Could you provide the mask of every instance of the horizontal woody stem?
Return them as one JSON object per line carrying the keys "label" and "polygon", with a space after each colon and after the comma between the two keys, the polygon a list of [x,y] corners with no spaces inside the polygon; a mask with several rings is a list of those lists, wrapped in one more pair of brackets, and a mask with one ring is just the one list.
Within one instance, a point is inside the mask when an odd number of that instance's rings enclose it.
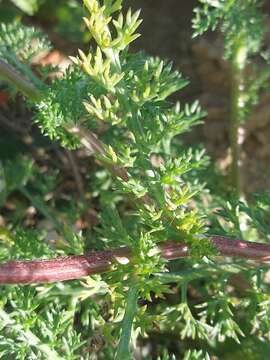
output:
{"label": "horizontal woody stem", "polygon": [[[82,255],[69,256],[46,260],[20,261],[11,261],[6,263],[0,264],[0,284],[19,284],[44,283],[71,280],[72,279],[78,279],[84,276],[112,271],[116,269],[119,264],[123,265],[132,262],[132,252],[128,247],[123,247],[115,250],[95,251]],[[226,256],[243,258],[251,260],[256,260],[260,262],[265,262],[270,261],[270,245],[259,243],[227,238],[220,236],[211,236],[210,240],[218,252],[219,256]],[[188,245],[172,241],[166,241],[158,245],[160,249],[161,255],[164,259],[171,260],[185,257],[191,254]]]}

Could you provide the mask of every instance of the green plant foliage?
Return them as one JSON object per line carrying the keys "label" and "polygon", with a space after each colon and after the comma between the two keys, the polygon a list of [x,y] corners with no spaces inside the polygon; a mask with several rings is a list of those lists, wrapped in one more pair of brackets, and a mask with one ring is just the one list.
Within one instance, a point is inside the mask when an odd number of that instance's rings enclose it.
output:
{"label": "green plant foliage", "polygon": [[95,85],[91,81],[87,81],[86,77],[79,71],[69,68],[63,78],[55,80],[51,86],[46,88],[44,94],[44,98],[36,106],[38,110],[36,117],[36,121],[40,126],[43,134],[55,140],[60,140],[63,145],[70,148],[77,148],[79,144],[75,137],[69,134],[65,127],[71,126],[82,120],[86,113],[82,103],[83,99],[87,97],[87,95],[95,90]]}
{"label": "green plant foliage", "polygon": [[38,54],[39,52],[48,50],[51,47],[48,41],[42,33],[34,28],[23,26],[17,22],[12,23],[1,23],[0,34],[0,51],[1,57],[9,61],[11,60],[11,53],[16,56],[21,60],[25,62],[30,63],[34,56]]}
{"label": "green plant foliage", "polygon": [[46,36],[40,31],[32,27],[28,27],[21,24],[17,21],[10,23],[0,23],[0,55],[1,59],[12,65],[22,74],[34,84],[39,87],[43,86],[42,82],[38,78],[34,76],[33,72],[29,66],[34,58],[36,56],[41,53],[46,53],[52,47]]}

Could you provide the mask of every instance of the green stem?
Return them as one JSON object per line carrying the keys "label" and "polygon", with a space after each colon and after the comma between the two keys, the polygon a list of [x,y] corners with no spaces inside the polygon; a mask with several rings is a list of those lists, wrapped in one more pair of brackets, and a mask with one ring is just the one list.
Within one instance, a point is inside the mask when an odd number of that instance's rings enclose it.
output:
{"label": "green stem", "polygon": [[188,284],[186,280],[187,279],[183,280],[181,287],[181,303],[187,303],[187,288]]}
{"label": "green stem", "polygon": [[4,61],[0,59],[0,77],[4,78],[7,81],[11,83],[16,86],[21,93],[33,101],[37,101],[41,99],[42,95],[41,93],[29,80],[25,78],[19,73],[11,66]]}
{"label": "green stem", "polygon": [[230,130],[230,141],[232,161],[231,164],[231,181],[234,188],[238,197],[242,194],[242,185],[241,172],[242,166],[241,153],[241,149],[244,139],[244,129],[241,125],[243,107],[245,106],[244,93],[244,70],[246,65],[247,55],[247,49],[245,45],[242,45],[237,47],[233,54],[231,64],[231,107]]}
{"label": "green stem", "polygon": [[115,360],[127,360],[131,359],[129,348],[130,341],[133,321],[137,311],[138,290],[136,286],[131,286],[128,291],[126,306],[124,317],[122,323],[122,330],[120,339],[119,343],[115,357]]}

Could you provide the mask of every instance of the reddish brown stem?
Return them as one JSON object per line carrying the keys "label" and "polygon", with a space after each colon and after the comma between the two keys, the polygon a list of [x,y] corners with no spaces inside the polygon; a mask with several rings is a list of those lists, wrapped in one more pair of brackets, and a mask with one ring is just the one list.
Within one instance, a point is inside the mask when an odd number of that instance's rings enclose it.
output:
{"label": "reddish brown stem", "polygon": [[130,251],[127,247],[111,251],[92,252],[84,255],[60,257],[54,259],[46,260],[20,261],[11,261],[0,265],[0,284],[16,284],[54,282],[80,278],[87,275],[100,273],[108,271],[111,269],[114,262],[124,257],[128,258],[132,255]]}
{"label": "reddish brown stem", "polygon": [[[55,259],[47,260],[19,261],[11,261],[0,265],[0,284],[18,284],[41,283],[61,281],[76,279],[89,275],[111,271],[114,269],[113,265],[129,263],[132,259],[132,254],[130,248],[125,247],[115,250],[111,250],[96,252],[94,251],[85,255],[61,257]],[[270,245],[259,243],[231,239],[219,236],[213,236],[210,239],[221,256],[227,256],[244,258],[252,260],[257,260],[261,262],[265,262],[270,260]],[[168,260],[178,259],[189,255],[189,249],[188,245],[171,241],[159,244],[162,257]]]}
{"label": "reddish brown stem", "polygon": [[270,261],[270,245],[266,244],[241,240],[235,240],[220,236],[212,236],[211,240],[221,256],[225,256],[236,257],[244,258],[252,260],[257,260],[261,262],[265,262]]}

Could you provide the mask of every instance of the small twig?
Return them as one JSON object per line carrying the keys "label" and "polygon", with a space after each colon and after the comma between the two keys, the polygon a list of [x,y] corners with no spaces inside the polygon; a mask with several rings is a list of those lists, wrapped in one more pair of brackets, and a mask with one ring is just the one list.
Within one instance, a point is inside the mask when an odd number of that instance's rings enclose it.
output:
{"label": "small twig", "polygon": [[105,147],[98,138],[97,135],[90,131],[87,131],[78,125],[74,126],[65,128],[72,134],[77,135],[80,140],[81,144],[87,149],[89,150],[91,154],[98,154],[102,156],[106,156],[106,152]]}
{"label": "small twig", "polygon": [[72,134],[77,135],[79,139],[81,144],[93,155],[103,162],[106,167],[116,176],[120,177],[123,181],[128,181],[128,174],[126,169],[115,165],[109,164],[105,161],[107,152],[105,144],[101,142],[96,134],[91,131],[84,128],[78,125],[71,127],[67,127],[66,130]]}
{"label": "small twig", "polygon": [[[72,127],[66,128],[70,133],[75,134],[79,137],[81,144],[87,149],[96,157],[103,162],[104,166],[115,176],[120,178],[126,182],[129,180],[129,176],[127,170],[123,167],[106,162],[106,146],[99,140],[97,135],[91,131],[88,130],[77,125]],[[141,202],[147,205],[153,205],[153,200],[146,194],[140,198]]]}
{"label": "small twig", "polygon": [[73,152],[69,151],[71,150],[67,150],[65,151],[70,165],[75,179],[80,196],[81,200],[84,200],[84,191],[83,180],[75,159]]}
{"label": "small twig", "polygon": [[[94,251],[84,255],[74,256],[60,257],[48,260],[18,261],[11,261],[6,263],[0,264],[0,284],[18,284],[41,283],[62,281],[74,279],[78,279],[84,276],[111,271],[117,268],[117,264],[124,264],[132,262],[132,253],[130,249],[125,247],[114,250],[109,250],[96,252]],[[260,243],[237,240],[219,236],[213,236],[209,239],[217,250],[220,256],[225,256],[238,257],[261,262],[266,262],[270,261],[270,245]],[[172,260],[189,256],[190,252],[188,245],[172,241],[168,241],[157,245],[159,246],[162,257],[168,260]]]}

